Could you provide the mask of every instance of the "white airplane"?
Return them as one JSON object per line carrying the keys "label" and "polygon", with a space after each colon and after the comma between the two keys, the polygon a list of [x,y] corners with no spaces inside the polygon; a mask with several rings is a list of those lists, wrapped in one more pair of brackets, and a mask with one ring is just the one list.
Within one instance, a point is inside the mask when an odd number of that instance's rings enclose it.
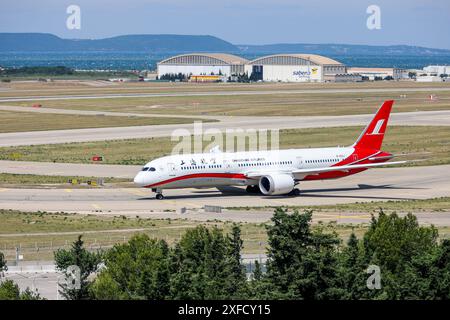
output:
{"label": "white airplane", "polygon": [[385,162],[393,158],[392,154],[380,150],[394,100],[385,101],[372,120],[364,130],[354,144],[348,147],[313,148],[266,151],[235,152],[231,153],[220,152],[175,155],[158,158],[147,163],[139,173],[135,176],[134,181],[137,185],[152,189],[156,194],[156,199],[163,199],[162,189],[222,187],[227,186],[247,186],[247,192],[260,192],[264,195],[299,195],[300,191],[295,186],[301,181],[331,179],[341,178],[361,172],[373,167],[402,164],[407,161]]}

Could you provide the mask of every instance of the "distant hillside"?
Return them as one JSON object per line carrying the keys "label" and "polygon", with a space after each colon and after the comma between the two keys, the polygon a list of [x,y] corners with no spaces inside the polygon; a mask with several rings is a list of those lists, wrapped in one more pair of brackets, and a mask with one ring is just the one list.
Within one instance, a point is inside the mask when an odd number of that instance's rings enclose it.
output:
{"label": "distant hillside", "polygon": [[254,54],[299,53],[308,53],[324,55],[390,55],[410,55],[414,56],[427,55],[450,55],[450,50],[440,49],[436,49],[414,46],[401,45],[383,46],[357,45],[336,44],[279,44],[257,45],[237,45],[241,52],[248,54]]}
{"label": "distant hillside", "polygon": [[46,51],[146,51],[154,53],[187,52],[234,52],[238,51],[237,47],[230,43],[213,36],[201,35],[127,35],[95,40],[75,39],[63,39],[51,34],[35,33],[0,33],[0,52],[13,51],[23,51],[27,52]]}
{"label": "distant hillside", "polygon": [[340,44],[279,44],[257,45],[234,45],[217,37],[205,35],[172,35],[168,34],[156,35],[126,35],[109,38],[92,40],[86,39],[63,39],[52,34],[38,33],[0,33],[0,52],[9,52],[13,51],[30,52],[44,51],[49,52],[88,51],[121,52],[129,51],[138,52],[145,52],[157,54],[164,54],[192,52],[220,52],[240,54],[246,56],[254,56],[266,54],[285,53],[310,53],[333,56],[351,55],[406,56],[450,56],[450,50],[401,45],[387,46],[354,45]]}

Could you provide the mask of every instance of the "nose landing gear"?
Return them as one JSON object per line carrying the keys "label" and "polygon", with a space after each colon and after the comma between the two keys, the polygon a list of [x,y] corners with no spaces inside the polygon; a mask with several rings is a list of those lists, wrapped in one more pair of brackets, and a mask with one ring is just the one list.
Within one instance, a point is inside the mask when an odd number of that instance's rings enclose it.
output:
{"label": "nose landing gear", "polygon": [[158,188],[155,188],[151,190],[156,193],[156,199],[160,200],[164,199],[164,197],[162,193],[162,190]]}

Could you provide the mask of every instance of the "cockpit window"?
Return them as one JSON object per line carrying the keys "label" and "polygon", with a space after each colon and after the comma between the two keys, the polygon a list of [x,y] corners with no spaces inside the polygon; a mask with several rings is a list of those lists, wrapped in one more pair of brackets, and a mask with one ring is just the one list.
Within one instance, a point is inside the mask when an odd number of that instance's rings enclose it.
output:
{"label": "cockpit window", "polygon": [[147,167],[145,167],[141,170],[144,171],[148,171],[149,168]]}
{"label": "cockpit window", "polygon": [[155,171],[157,170],[153,167],[151,167],[150,166],[149,171]]}

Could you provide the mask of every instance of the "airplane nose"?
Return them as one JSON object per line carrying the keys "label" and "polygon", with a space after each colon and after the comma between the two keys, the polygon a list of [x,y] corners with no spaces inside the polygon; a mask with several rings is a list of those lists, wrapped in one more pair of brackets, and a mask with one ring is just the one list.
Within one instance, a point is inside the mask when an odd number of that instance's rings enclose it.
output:
{"label": "airplane nose", "polygon": [[143,176],[142,172],[140,172],[135,176],[134,181],[134,183],[141,186],[144,185],[144,174]]}

